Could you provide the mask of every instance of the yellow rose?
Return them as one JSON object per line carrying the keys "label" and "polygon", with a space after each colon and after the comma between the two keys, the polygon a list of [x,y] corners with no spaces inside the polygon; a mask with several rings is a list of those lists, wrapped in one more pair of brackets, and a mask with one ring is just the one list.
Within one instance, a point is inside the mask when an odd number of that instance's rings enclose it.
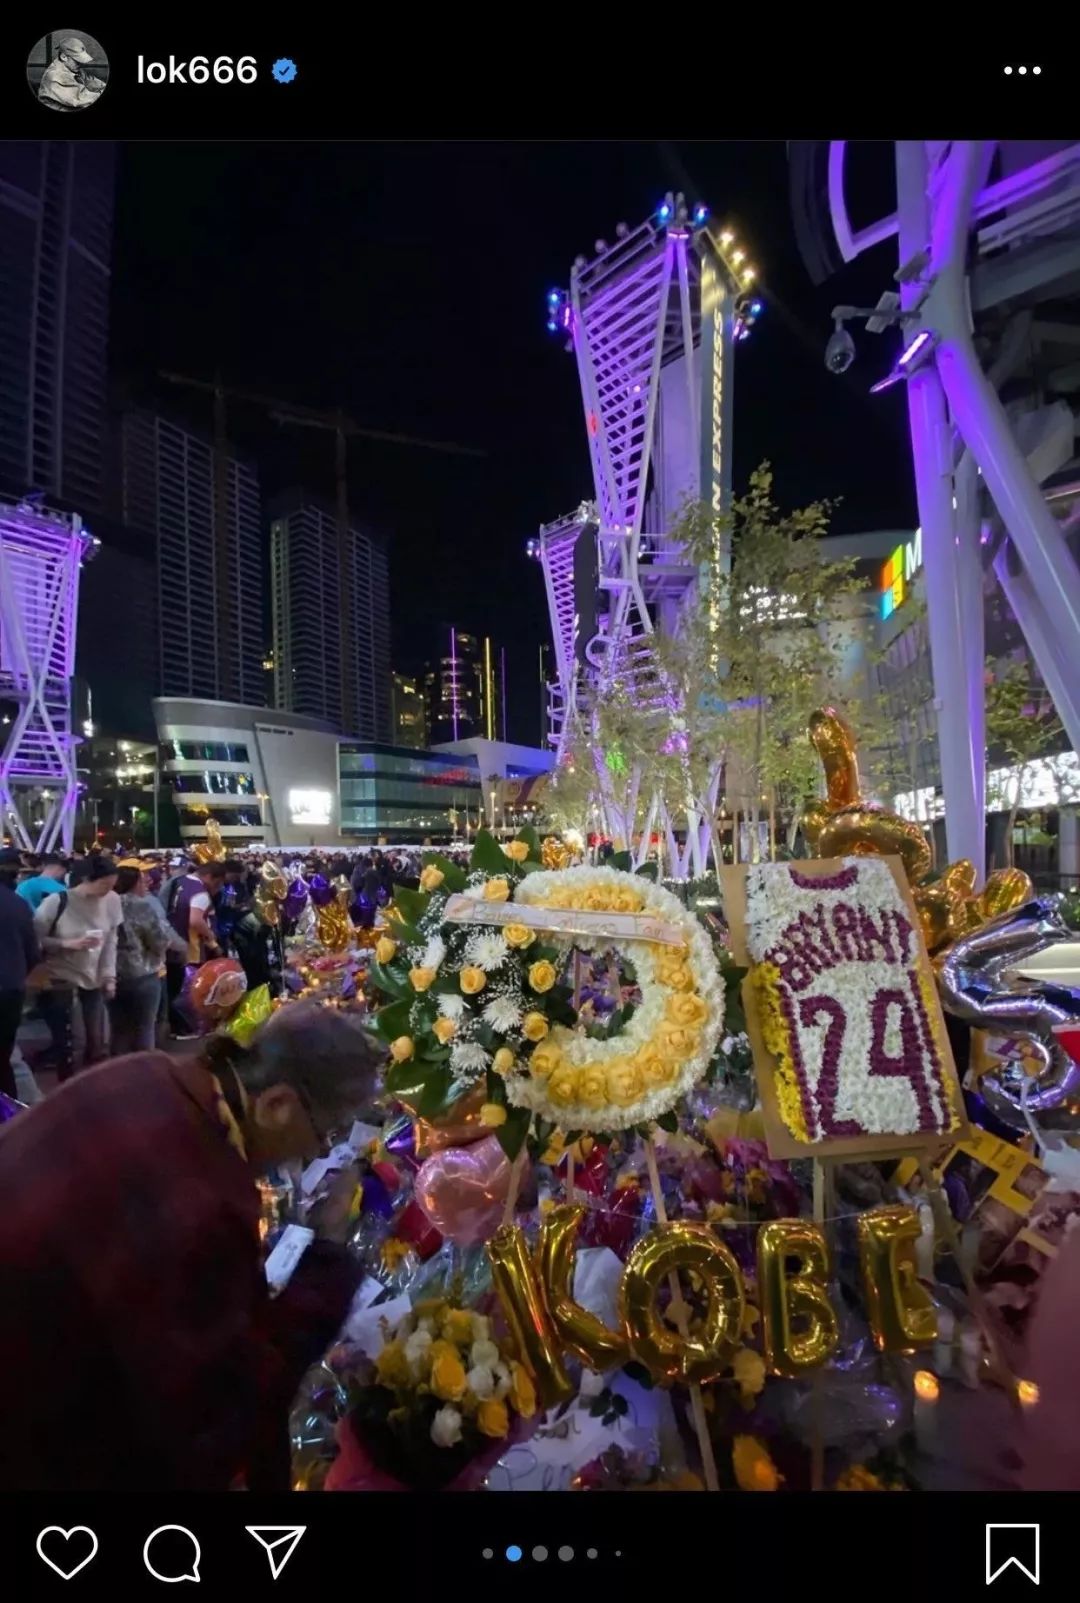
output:
{"label": "yellow rose", "polygon": [[551,1042],[538,1045],[528,1060],[529,1069],[536,1076],[545,1077],[551,1074],[562,1065],[563,1059],[561,1051],[557,1045]]}
{"label": "yellow rose", "polygon": [[700,1033],[697,1029],[680,1026],[668,1026],[660,1031],[656,1041],[657,1049],[666,1060],[681,1064],[686,1062],[697,1050],[700,1040]]}
{"label": "yellow rose", "polygon": [[766,1368],[762,1356],[752,1348],[744,1347],[736,1355],[733,1365],[734,1377],[739,1387],[742,1400],[748,1402],[763,1390],[766,1377]]}
{"label": "yellow rose", "polygon": [[529,852],[528,844],[524,841],[515,840],[504,845],[503,849],[508,858],[517,863],[523,862],[528,858]]}
{"label": "yellow rose", "polygon": [[534,1384],[527,1370],[518,1361],[512,1361],[511,1366],[511,1387],[508,1395],[510,1404],[518,1415],[526,1419],[533,1417],[537,1408],[537,1398]]}
{"label": "yellow rose", "polygon": [[515,1060],[513,1052],[509,1048],[503,1047],[497,1050],[494,1056],[492,1066],[496,1073],[505,1077],[513,1070]]}
{"label": "yellow rose", "polygon": [[577,1101],[579,1078],[578,1070],[570,1065],[562,1065],[552,1072],[548,1081],[548,1097],[555,1105],[565,1107]]}
{"label": "yellow rose", "polygon": [[376,959],[381,965],[385,965],[392,961],[397,951],[397,943],[388,937],[383,936],[377,941],[375,952]]}
{"label": "yellow rose", "polygon": [[393,1061],[400,1064],[408,1061],[413,1057],[415,1048],[412,1038],[403,1035],[399,1037],[391,1044],[390,1051]]}
{"label": "yellow rose", "polygon": [[431,1388],[436,1396],[445,1402],[458,1402],[464,1397],[467,1387],[467,1374],[461,1358],[453,1344],[446,1341],[433,1343],[432,1353]]}
{"label": "yellow rose", "polygon": [[579,1098],[583,1106],[592,1109],[599,1109],[607,1103],[607,1088],[604,1068],[599,1065],[591,1065],[584,1068],[581,1072],[579,1088]]}
{"label": "yellow rose", "polygon": [[480,1115],[481,1123],[490,1128],[496,1128],[504,1124],[507,1118],[507,1111],[505,1107],[495,1103],[486,1103],[481,1106]]}
{"label": "yellow rose", "polygon": [[486,986],[486,975],[483,969],[473,966],[466,966],[460,970],[459,980],[461,991],[467,995],[476,995]]}
{"label": "yellow rose", "polygon": [[505,926],[503,931],[504,937],[511,948],[522,949],[531,944],[535,938],[535,932],[525,925],[518,923],[513,923]]}
{"label": "yellow rose", "polygon": [[675,1075],[675,1064],[666,1062],[652,1045],[647,1045],[639,1050],[635,1060],[641,1072],[643,1083],[646,1089],[657,1089],[671,1083]]}
{"label": "yellow rose", "polygon": [[677,1025],[692,1027],[704,1023],[708,1015],[708,1006],[698,994],[678,994],[668,999],[665,1009],[665,1016]]}
{"label": "yellow rose", "polygon": [[689,967],[682,962],[669,962],[658,965],[657,979],[661,985],[671,990],[682,992],[692,990],[694,983],[694,977]]}
{"label": "yellow rose", "polygon": [[399,1339],[385,1345],[378,1355],[376,1361],[376,1370],[380,1384],[392,1388],[403,1388],[408,1386],[411,1378],[403,1344]]}
{"label": "yellow rose", "polygon": [[409,970],[409,978],[414,990],[421,993],[426,992],[434,982],[438,974],[434,967],[415,967]]}
{"label": "yellow rose", "polygon": [[492,1397],[481,1402],[477,1411],[476,1422],[481,1433],[492,1438],[503,1438],[509,1431],[509,1417],[506,1403]]}
{"label": "yellow rose", "polygon": [[483,888],[483,899],[492,902],[504,902],[509,900],[510,892],[509,882],[506,878],[500,877],[487,881]]}
{"label": "yellow rose", "polygon": [[526,1039],[532,1042],[539,1042],[549,1033],[549,1025],[545,1015],[537,1011],[526,1014],[522,1024],[522,1032]]}
{"label": "yellow rose", "polygon": [[732,1457],[732,1464],[739,1490],[751,1492],[776,1492],[783,1480],[765,1447],[756,1437],[741,1435],[734,1438]]}
{"label": "yellow rose", "polygon": [[620,1107],[625,1108],[631,1104],[643,1093],[643,1076],[640,1067],[631,1059],[620,1058],[609,1062],[605,1070],[607,1094],[611,1102]]}
{"label": "yellow rose", "polygon": [[452,1019],[440,1016],[434,1022],[432,1026],[433,1033],[442,1045],[447,1045],[456,1033],[456,1024]]}
{"label": "yellow rose", "polygon": [[443,884],[445,877],[444,872],[433,865],[428,865],[423,868],[420,875],[419,885],[422,892],[431,892],[437,889]]}
{"label": "yellow rose", "polygon": [[532,964],[528,971],[528,983],[533,990],[541,994],[550,990],[555,984],[557,977],[557,972],[553,964],[545,959]]}
{"label": "yellow rose", "polygon": [[471,1347],[473,1338],[472,1315],[468,1309],[448,1309],[444,1316],[442,1327],[442,1333],[445,1338],[459,1347]]}

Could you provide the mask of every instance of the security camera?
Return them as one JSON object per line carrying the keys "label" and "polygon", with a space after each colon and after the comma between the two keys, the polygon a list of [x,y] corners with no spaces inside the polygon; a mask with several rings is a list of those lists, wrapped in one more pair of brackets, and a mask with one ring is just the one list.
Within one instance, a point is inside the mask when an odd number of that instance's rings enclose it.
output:
{"label": "security camera", "polygon": [[830,372],[838,375],[846,372],[855,359],[855,345],[852,337],[842,322],[838,320],[825,348],[825,365]]}

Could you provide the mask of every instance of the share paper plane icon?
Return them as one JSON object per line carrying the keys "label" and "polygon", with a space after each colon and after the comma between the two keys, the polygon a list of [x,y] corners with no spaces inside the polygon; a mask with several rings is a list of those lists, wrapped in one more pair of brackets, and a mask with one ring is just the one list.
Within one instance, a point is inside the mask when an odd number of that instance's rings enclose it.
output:
{"label": "share paper plane icon", "polygon": [[294,1552],[306,1530],[303,1526],[283,1526],[250,1526],[244,1527],[260,1544],[265,1550],[269,1563],[273,1580],[277,1580]]}

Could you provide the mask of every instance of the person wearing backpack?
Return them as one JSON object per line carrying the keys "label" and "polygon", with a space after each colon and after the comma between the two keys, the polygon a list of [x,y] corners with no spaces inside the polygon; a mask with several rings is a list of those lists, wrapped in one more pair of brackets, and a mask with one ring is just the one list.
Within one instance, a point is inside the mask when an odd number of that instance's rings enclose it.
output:
{"label": "person wearing backpack", "polygon": [[73,1017],[76,994],[79,1000],[85,1036],[84,1066],[106,1057],[105,1002],[115,993],[117,932],[123,918],[120,897],[115,893],[118,871],[112,859],[97,853],[88,860],[85,877],[57,895],[46,897],[34,915],[34,925],[44,955],[45,985],[39,999],[39,1010],[52,1035],[52,1059],[60,1081],[68,1080],[74,1071]]}

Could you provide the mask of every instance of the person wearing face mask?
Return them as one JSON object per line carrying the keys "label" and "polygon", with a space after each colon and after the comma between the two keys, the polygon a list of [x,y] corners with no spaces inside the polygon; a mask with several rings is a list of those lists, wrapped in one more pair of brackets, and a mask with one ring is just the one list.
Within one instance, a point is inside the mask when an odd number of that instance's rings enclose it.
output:
{"label": "person wearing face mask", "polygon": [[45,898],[34,915],[34,926],[44,955],[45,985],[39,996],[39,1009],[52,1037],[51,1061],[61,1082],[74,1073],[73,1012],[78,997],[85,1036],[84,1065],[100,1061],[106,1054],[106,1003],[116,992],[117,933],[123,917],[121,902],[115,890],[118,873],[114,860],[96,852],[87,861],[81,879]]}
{"label": "person wearing face mask", "polygon": [[5,1206],[0,1211],[0,1372],[19,1381],[0,1390],[0,1439],[19,1448],[0,1455],[0,1491],[289,1490],[288,1410],[304,1373],[335,1338],[363,1272],[344,1246],[351,1200],[342,1192],[309,1222],[318,1232],[283,1291],[271,1298],[261,1260],[259,1174],[320,1155],[365,1112],[374,1095],[379,1052],[371,1037],[345,1015],[300,1002],[274,1015],[245,1049],[229,1037],[209,1037],[197,1058],[150,1051],[112,1060],[73,1078],[45,1101],[0,1126],[0,1170],[5,1180]]}

